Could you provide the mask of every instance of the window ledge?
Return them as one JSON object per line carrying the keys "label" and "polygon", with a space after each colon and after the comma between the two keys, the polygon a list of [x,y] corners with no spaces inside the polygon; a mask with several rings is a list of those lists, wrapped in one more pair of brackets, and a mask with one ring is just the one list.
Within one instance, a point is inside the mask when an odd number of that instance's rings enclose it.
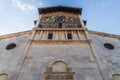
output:
{"label": "window ledge", "polygon": [[50,40],[28,40],[31,41],[34,43],[80,43],[87,42],[91,42],[91,40],[90,39],[80,40],[54,40],[48,39]]}

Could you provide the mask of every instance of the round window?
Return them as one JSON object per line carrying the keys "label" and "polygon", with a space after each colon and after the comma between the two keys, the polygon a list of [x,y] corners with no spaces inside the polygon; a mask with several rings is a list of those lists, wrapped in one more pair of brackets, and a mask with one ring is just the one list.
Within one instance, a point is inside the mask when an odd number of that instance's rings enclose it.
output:
{"label": "round window", "polygon": [[16,44],[15,43],[11,43],[7,45],[6,48],[8,50],[14,49],[16,46]]}
{"label": "round window", "polygon": [[114,46],[112,44],[106,43],[104,45],[105,48],[113,50],[111,49],[114,49]]}

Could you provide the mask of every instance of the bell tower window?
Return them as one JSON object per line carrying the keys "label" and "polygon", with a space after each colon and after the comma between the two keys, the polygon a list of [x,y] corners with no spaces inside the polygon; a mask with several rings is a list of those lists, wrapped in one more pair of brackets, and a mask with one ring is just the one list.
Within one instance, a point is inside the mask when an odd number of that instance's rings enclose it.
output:
{"label": "bell tower window", "polygon": [[67,37],[68,39],[72,39],[72,34],[71,33],[67,33]]}
{"label": "bell tower window", "polygon": [[71,31],[67,31],[67,36],[66,34],[67,38],[68,39],[72,39],[72,35]]}
{"label": "bell tower window", "polygon": [[48,39],[53,39],[53,33],[51,32],[49,33],[48,34]]}

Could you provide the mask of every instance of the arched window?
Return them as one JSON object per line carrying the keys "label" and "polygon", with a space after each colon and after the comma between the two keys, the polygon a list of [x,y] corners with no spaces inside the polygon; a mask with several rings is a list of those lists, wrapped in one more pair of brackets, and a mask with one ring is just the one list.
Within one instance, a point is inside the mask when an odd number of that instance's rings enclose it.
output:
{"label": "arched window", "polygon": [[1,75],[0,73],[0,80],[8,80],[8,75],[6,73],[2,73]]}
{"label": "arched window", "polygon": [[120,80],[120,74],[114,74],[113,76],[112,74],[112,79],[110,80]]}
{"label": "arched window", "polygon": [[72,69],[68,67],[66,63],[62,61],[57,61],[55,62],[50,66],[52,67],[47,68],[45,74],[45,80],[55,80],[60,79],[58,80],[63,80],[67,79],[74,80],[74,74],[76,73],[72,72]]}

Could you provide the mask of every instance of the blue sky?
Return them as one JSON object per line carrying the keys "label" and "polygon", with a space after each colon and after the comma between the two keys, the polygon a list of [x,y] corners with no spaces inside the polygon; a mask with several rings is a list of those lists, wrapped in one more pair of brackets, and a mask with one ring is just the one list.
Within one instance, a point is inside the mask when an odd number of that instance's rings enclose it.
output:
{"label": "blue sky", "polygon": [[8,34],[18,32],[29,30],[31,30],[34,26],[34,20],[38,19],[38,8],[45,7],[54,6],[58,5],[69,6],[81,8],[83,9],[82,14],[82,19],[87,20],[87,28],[90,30],[102,32],[113,34],[117,34],[120,35],[120,0],[0,0],[0,35]]}

